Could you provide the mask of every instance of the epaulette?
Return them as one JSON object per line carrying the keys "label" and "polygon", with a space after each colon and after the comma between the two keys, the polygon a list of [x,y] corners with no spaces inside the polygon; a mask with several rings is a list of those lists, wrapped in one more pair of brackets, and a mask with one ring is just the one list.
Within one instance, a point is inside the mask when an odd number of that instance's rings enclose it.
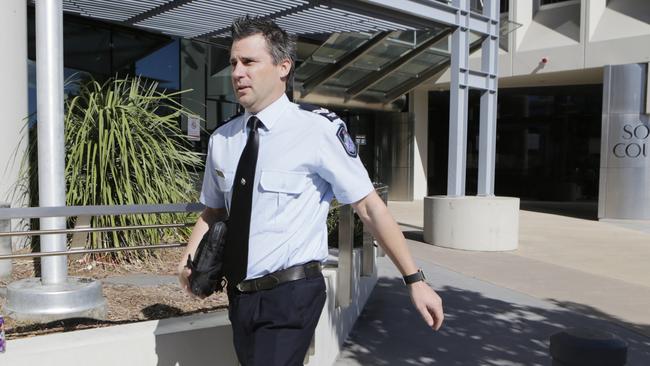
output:
{"label": "epaulette", "polygon": [[328,109],[313,105],[309,104],[301,104],[303,103],[299,104],[300,109],[301,109],[315,113],[321,115],[326,118],[332,122],[343,122],[337,114],[328,110]]}

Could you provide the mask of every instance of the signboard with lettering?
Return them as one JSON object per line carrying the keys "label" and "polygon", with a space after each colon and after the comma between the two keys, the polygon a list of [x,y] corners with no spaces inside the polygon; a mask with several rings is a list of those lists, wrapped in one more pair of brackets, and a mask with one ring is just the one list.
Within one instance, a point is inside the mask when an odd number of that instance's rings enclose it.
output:
{"label": "signboard with lettering", "polygon": [[642,167],[647,165],[646,159],[650,156],[650,120],[648,116],[640,115],[617,114],[609,116],[609,141],[608,162],[607,166],[612,167]]}
{"label": "signboard with lettering", "polygon": [[601,161],[598,211],[598,218],[646,220],[650,219],[650,117],[646,109],[646,84],[648,80],[648,64],[629,64],[625,65],[609,65],[604,68],[602,135],[601,142]]}
{"label": "signboard with lettering", "polygon": [[199,116],[193,115],[189,115],[188,118],[187,130],[188,138],[191,141],[200,141],[200,135],[201,129],[200,120]]}

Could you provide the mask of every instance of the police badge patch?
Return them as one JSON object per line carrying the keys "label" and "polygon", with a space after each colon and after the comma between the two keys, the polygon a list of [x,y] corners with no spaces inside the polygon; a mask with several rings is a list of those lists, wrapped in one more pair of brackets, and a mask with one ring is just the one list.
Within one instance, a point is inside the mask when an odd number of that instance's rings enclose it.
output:
{"label": "police badge patch", "polygon": [[345,126],[341,125],[337,132],[337,136],[339,140],[342,144],[347,154],[352,157],[357,157],[357,149],[356,144],[347,131]]}

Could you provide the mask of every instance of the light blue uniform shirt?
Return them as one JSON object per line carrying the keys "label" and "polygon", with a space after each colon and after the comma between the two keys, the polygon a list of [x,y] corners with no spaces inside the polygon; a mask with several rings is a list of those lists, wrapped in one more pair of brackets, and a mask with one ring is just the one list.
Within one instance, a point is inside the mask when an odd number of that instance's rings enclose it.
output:
{"label": "light blue uniform shirt", "polygon": [[[301,109],[284,95],[256,115],[264,125],[259,128],[259,149],[252,203],[248,258],[247,279],[256,278],[275,271],[316,260],[325,261],[328,255],[326,219],[332,197],[345,204],[356,202],[368,195],[374,188],[363,165],[357,156],[354,144],[345,130],[344,122],[332,113],[328,117],[318,113],[329,114],[328,110],[322,109],[315,112]],[[240,156],[246,143],[248,131],[246,123],[251,114],[247,112],[217,129],[210,138],[200,202],[211,208],[229,208],[232,194],[234,176]]]}

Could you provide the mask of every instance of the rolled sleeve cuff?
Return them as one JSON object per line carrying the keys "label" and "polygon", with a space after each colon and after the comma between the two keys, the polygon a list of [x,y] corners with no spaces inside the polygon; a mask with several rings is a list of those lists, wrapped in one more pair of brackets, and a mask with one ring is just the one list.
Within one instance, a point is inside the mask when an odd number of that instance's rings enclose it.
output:
{"label": "rolled sleeve cuff", "polygon": [[369,180],[366,185],[360,186],[356,189],[343,192],[339,192],[335,193],[337,201],[343,204],[349,204],[354,203],[364,198],[374,190],[374,187]]}
{"label": "rolled sleeve cuff", "polygon": [[200,202],[207,207],[214,208],[224,208],[225,204],[223,200],[218,197],[212,196],[213,197],[208,197],[203,191],[200,196]]}

